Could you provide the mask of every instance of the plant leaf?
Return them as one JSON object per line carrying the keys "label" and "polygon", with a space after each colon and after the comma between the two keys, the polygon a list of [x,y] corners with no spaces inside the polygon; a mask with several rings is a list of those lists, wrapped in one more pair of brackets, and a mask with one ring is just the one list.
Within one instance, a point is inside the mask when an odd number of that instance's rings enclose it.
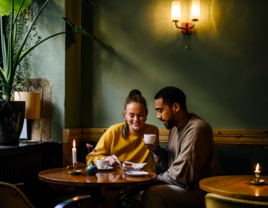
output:
{"label": "plant leaf", "polygon": [[71,22],[68,18],[64,17],[63,16],[64,21],[65,21],[70,25],[73,30],[73,32],[83,34],[81,35],[85,35],[91,38],[92,39],[93,39],[95,38],[84,29],[79,26],[77,26],[71,23]]}
{"label": "plant leaf", "polygon": [[79,26],[75,26],[74,32],[77,33],[78,33],[88,36],[93,39],[95,38],[84,29]]}
{"label": "plant leaf", "polygon": [[95,7],[96,7],[95,3],[89,0],[79,0],[85,3],[87,3],[93,5]]}
{"label": "plant leaf", "polygon": [[[0,16],[2,16],[9,15],[11,11],[12,0],[0,0]],[[21,4],[23,0],[14,0],[14,11],[15,15],[16,13],[20,7]],[[22,7],[21,11],[25,9],[30,4],[31,0],[25,0],[25,1]]]}
{"label": "plant leaf", "polygon": [[0,66],[0,81],[1,79],[2,83],[7,84],[8,82],[3,70],[2,69]]}
{"label": "plant leaf", "polygon": [[23,48],[32,29],[36,21],[43,10],[44,8],[50,0],[46,0],[46,1],[41,8],[38,13],[35,17],[31,24],[31,25],[28,30],[28,31],[25,35],[22,42],[21,42],[16,54],[14,61],[13,69],[12,70],[14,73],[14,75],[18,64],[18,61],[21,54]]}
{"label": "plant leaf", "polygon": [[3,19],[4,18],[0,17],[0,24],[1,28],[0,26],[1,34],[1,38],[2,54],[2,58],[3,66],[5,69],[6,63],[6,45],[4,31],[3,23]]}
{"label": "plant leaf", "polygon": [[67,17],[62,17],[64,21],[68,23],[71,27],[74,31],[74,29],[73,24],[71,22]]}

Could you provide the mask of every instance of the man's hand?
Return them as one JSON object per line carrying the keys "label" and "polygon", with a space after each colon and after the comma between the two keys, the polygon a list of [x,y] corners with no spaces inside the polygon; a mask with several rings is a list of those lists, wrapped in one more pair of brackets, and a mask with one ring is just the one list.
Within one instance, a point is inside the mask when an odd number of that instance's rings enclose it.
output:
{"label": "man's hand", "polygon": [[144,145],[150,150],[154,152],[156,152],[159,148],[159,143],[160,142],[156,141],[152,144],[149,144],[144,142]]}
{"label": "man's hand", "polygon": [[121,165],[121,163],[118,158],[117,156],[113,155],[111,156],[109,156],[104,159],[105,160],[109,161],[109,165],[112,166],[116,166],[117,164]]}

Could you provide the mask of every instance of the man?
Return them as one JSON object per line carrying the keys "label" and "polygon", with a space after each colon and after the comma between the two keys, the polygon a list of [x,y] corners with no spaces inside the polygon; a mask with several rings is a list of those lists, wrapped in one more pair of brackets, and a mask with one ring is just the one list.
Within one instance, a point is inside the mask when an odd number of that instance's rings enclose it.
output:
{"label": "man", "polygon": [[212,130],[209,124],[196,115],[188,112],[186,105],[186,96],[179,88],[173,87],[165,87],[158,92],[155,96],[155,108],[157,112],[157,119],[161,120],[165,127],[170,130],[168,145],[166,150],[159,146],[158,142],[151,144],[144,144],[153,152],[156,162],[166,171],[159,175],[157,183],[162,185],[149,186],[145,191],[142,197],[143,207],[147,208],[164,207],[177,207],[181,208],[188,207],[205,207],[205,203],[204,198],[206,193],[198,187],[199,181],[204,178],[213,176],[220,175],[221,170],[217,155],[215,150]]}

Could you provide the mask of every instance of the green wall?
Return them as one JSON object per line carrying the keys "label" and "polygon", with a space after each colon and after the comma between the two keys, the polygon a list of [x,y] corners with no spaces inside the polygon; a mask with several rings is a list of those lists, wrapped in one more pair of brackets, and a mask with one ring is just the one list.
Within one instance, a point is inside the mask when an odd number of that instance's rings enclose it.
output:
{"label": "green wall", "polygon": [[[90,127],[107,127],[123,121],[122,111],[125,99],[131,89],[136,88],[140,90],[147,100],[149,111],[148,122],[162,128],[162,124],[156,119],[156,113],[154,109],[154,94],[163,87],[172,85],[180,88],[186,93],[188,110],[199,115],[211,124],[212,128],[229,129],[267,129],[268,101],[266,89],[268,89],[266,62],[268,44],[266,35],[267,31],[265,24],[268,1],[264,0],[201,0],[201,18],[193,30],[193,34],[189,35],[182,34],[170,20],[171,1],[159,0],[131,0],[127,1],[119,0],[96,0],[97,8],[93,9],[87,6],[79,7],[79,11],[75,13],[76,7],[68,11],[74,18],[76,14],[80,17],[74,20],[98,37],[97,41],[92,42],[89,38],[66,37],[62,35],[48,41],[39,46],[34,52],[31,61],[33,68],[32,77],[51,77],[53,84],[52,103],[53,101],[52,141],[62,141],[62,128]],[[67,12],[68,8],[64,0],[51,0],[38,20],[38,29],[43,38],[55,33],[65,30],[65,24],[61,19]],[[189,1],[181,0],[182,10],[182,21],[189,19]],[[40,6],[45,0],[38,0]],[[73,57],[71,63],[66,57]],[[73,47],[79,52],[70,51]],[[75,44],[81,44],[76,49]]]}
{"label": "green wall", "polygon": [[[64,126],[65,118],[65,109],[64,105],[65,99],[65,35],[60,35],[45,42],[40,45],[36,48],[32,54],[31,60],[31,64],[33,69],[31,76],[34,77],[47,77],[51,78],[52,82],[52,141],[62,141],[62,134]],[[65,31],[65,24],[62,19],[65,15],[65,2],[62,0],[58,1],[54,0],[51,0],[47,5],[39,17],[38,22],[37,28],[40,35],[44,38],[59,32]],[[37,0],[39,7],[46,1],[43,0]]]}
{"label": "green wall", "polygon": [[[211,124],[212,128],[227,129],[267,129],[268,105],[267,91],[268,87],[267,52],[268,45],[267,41],[266,12],[268,5],[268,0],[201,0],[201,17],[191,35],[182,34],[180,30],[176,28],[170,19],[171,1],[163,0],[96,0],[97,7],[93,12],[93,32],[100,41],[93,41],[92,54],[84,49],[84,53],[88,54],[87,61],[93,64],[83,63],[82,68],[82,127],[108,127],[113,124],[122,122],[123,105],[126,97],[131,89],[136,88],[140,90],[147,100],[149,111],[148,122],[161,128],[165,127],[156,118],[156,113],[154,109],[154,96],[157,91],[166,86],[176,86],[182,89],[187,97],[188,110],[197,114]],[[181,0],[183,9],[183,21],[187,21],[187,10],[184,6],[190,3],[186,0]]]}

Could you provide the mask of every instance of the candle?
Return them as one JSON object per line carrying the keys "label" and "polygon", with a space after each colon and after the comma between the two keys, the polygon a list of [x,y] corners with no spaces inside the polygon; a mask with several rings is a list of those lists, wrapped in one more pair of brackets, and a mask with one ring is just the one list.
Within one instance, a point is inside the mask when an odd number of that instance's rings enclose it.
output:
{"label": "candle", "polygon": [[256,183],[259,183],[259,178],[261,170],[260,172],[259,169],[259,162],[256,166],[256,171],[255,169],[254,173],[255,171]]}
{"label": "candle", "polygon": [[260,173],[259,168],[259,163],[257,163],[256,168],[257,169],[253,172],[257,173]]}
{"label": "candle", "polygon": [[72,157],[73,163],[76,163],[77,161],[77,151],[75,147],[75,140],[73,140],[73,144],[72,153]]}

